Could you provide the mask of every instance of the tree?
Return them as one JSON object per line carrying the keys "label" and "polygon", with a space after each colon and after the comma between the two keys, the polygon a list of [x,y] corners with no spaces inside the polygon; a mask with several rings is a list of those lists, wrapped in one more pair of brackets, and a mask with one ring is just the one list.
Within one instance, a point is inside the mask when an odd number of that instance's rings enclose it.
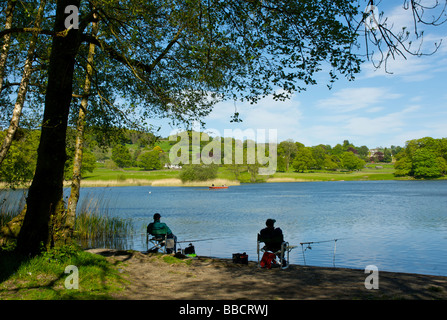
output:
{"label": "tree", "polygon": [[429,137],[424,137],[424,138],[407,141],[404,149],[400,152],[396,154],[395,173],[396,176],[413,176],[417,178],[435,178],[446,174],[447,150],[445,145],[446,139],[436,139]]}
{"label": "tree", "polygon": [[[42,245],[53,245],[52,217],[57,217],[61,208],[63,171],[66,158],[65,143],[67,124],[71,102],[76,62],[79,57],[81,44],[92,43],[99,47],[103,65],[114,70],[114,76],[108,78],[110,96],[127,98],[131,106],[142,106],[145,116],[155,113],[183,122],[202,118],[209,113],[214,103],[223,99],[240,99],[254,102],[271,93],[277,99],[286,99],[294,92],[316,83],[316,73],[325,69],[321,66],[329,62],[331,69],[329,73],[332,83],[339,73],[351,79],[360,69],[361,57],[354,51],[359,27],[365,20],[364,14],[358,22],[359,8],[354,1],[206,1],[182,1],[170,0],[155,2],[117,0],[88,2],[83,0],[60,0],[55,3],[54,26],[51,30],[31,30],[19,27],[0,32],[0,38],[9,33],[36,31],[53,37],[46,84],[45,106],[35,175],[28,194],[26,215],[18,241],[18,251],[37,253]],[[379,27],[388,41],[375,41],[382,51],[384,42],[393,54],[403,46],[403,39],[390,37],[389,29]],[[96,38],[86,31],[89,24],[94,21],[94,13],[99,15],[101,29]],[[79,23],[74,27],[66,28],[66,23],[74,15],[65,12],[67,8],[79,9]],[[112,113],[121,111],[110,103]],[[416,2],[412,1],[410,6],[417,12]]]}
{"label": "tree", "polygon": [[[92,151],[88,149],[84,149],[83,154],[81,166],[75,170],[79,170],[79,178],[83,177],[87,172],[92,172],[96,167],[96,158]],[[67,159],[64,171],[64,179],[68,181],[73,180],[73,173],[74,169],[73,168],[74,162],[73,160],[75,156],[74,153],[75,152],[74,148],[67,148]]]}
{"label": "tree", "polygon": [[72,5],[79,7],[80,1],[61,0],[57,2],[54,28],[54,32],[63,32],[65,36],[57,36],[53,38],[48,75],[47,89],[45,103],[45,110],[42,124],[40,141],[37,158],[36,171],[31,185],[28,192],[27,209],[21,230],[18,238],[17,247],[19,251],[34,254],[38,253],[42,246],[52,246],[54,242],[54,233],[52,217],[58,217],[62,212],[63,173],[66,159],[65,146],[66,131],[72,92],[72,85],[75,63],[75,59],[81,40],[80,30],[75,29],[65,30],[65,7]]}
{"label": "tree", "polygon": [[[19,129],[14,134],[14,142],[11,147],[0,168],[0,181],[5,182],[12,187],[16,187],[23,183],[27,183],[32,180],[36,165],[37,148],[40,134],[38,131],[25,130]],[[0,132],[0,138],[3,138],[6,134],[6,132]]]}
{"label": "tree", "polygon": [[296,144],[291,140],[286,140],[288,141],[283,141],[279,144],[278,149],[278,155],[284,160],[285,164],[285,171],[287,172],[289,168],[290,163],[296,154],[296,153],[298,149]]}
{"label": "tree", "polygon": [[[88,98],[90,94],[91,84],[93,77],[93,66],[95,50],[95,46],[91,43],[88,50],[86,72],[86,73],[83,91],[83,96],[80,104],[76,126],[76,137],[74,155],[72,163],[72,169],[71,180],[72,180],[65,221],[65,232],[67,233],[66,237],[71,237],[74,231],[77,205],[80,194],[80,185],[82,172],[88,170],[93,170],[95,166],[88,163],[92,160],[95,160],[94,156],[91,152],[87,153],[84,153],[84,146],[85,140],[84,138],[85,132],[88,102]],[[96,36],[98,31],[98,22],[94,21],[92,24],[92,36]],[[98,18],[95,14],[94,18]]]}
{"label": "tree", "polygon": [[[7,59],[10,46],[11,38],[11,34],[6,34],[3,36],[2,47],[0,53],[0,94],[2,92]],[[6,5],[5,12],[5,29],[11,29],[17,0],[8,0]]]}
{"label": "tree", "polygon": [[323,168],[325,168],[327,170],[335,170],[339,168],[339,163],[340,161],[337,156],[333,155],[332,156],[328,155],[325,155],[325,158],[323,164]]}
{"label": "tree", "polygon": [[442,175],[441,167],[440,167],[435,154],[429,150],[425,148],[420,148],[414,152],[412,159],[412,169],[414,177],[419,178],[433,178],[438,177]]}
{"label": "tree", "polygon": [[403,152],[396,155],[396,161],[394,166],[395,170],[394,176],[407,176],[412,175],[412,163],[411,158],[407,157]]}
{"label": "tree", "polygon": [[279,155],[277,157],[277,167],[276,171],[283,172],[285,172],[287,167],[286,166],[286,161],[284,157],[285,156]]}
{"label": "tree", "polygon": [[259,168],[262,166],[257,162],[259,161],[255,161],[255,163],[249,164],[247,164],[247,170],[250,175],[250,182],[254,183],[258,180],[257,179],[259,172]]}
{"label": "tree", "polygon": [[131,165],[132,159],[131,155],[127,147],[119,144],[116,144],[112,149],[112,159],[119,168],[129,167]]}
{"label": "tree", "polygon": [[392,162],[392,154],[391,149],[387,148],[384,148],[383,155],[383,160],[381,161],[388,163]]}
{"label": "tree", "polygon": [[144,168],[144,170],[156,170],[161,169],[160,154],[160,152],[154,148],[154,150],[142,153],[138,158],[138,162],[139,166]]}
{"label": "tree", "polygon": [[368,159],[372,162],[383,162],[385,158],[384,153],[382,151],[378,151],[376,152],[375,152],[373,156]]}
{"label": "tree", "polygon": [[324,165],[327,155],[326,148],[325,146],[320,144],[321,145],[319,145],[312,147],[312,155],[315,161],[315,168],[317,169],[321,169],[325,167],[325,165]]}
{"label": "tree", "polygon": [[309,168],[315,165],[315,161],[312,155],[312,152],[310,148],[306,147],[301,147],[303,148],[299,148],[295,157],[292,165],[295,170],[303,172]]}
{"label": "tree", "polygon": [[358,148],[357,147],[358,155],[364,160],[366,160],[368,156],[369,152],[369,148],[366,146],[362,146]]}
{"label": "tree", "polygon": [[214,163],[209,165],[184,165],[180,174],[180,178],[183,182],[190,181],[203,181],[215,179],[217,177],[217,173],[218,167]]}
{"label": "tree", "polygon": [[[9,127],[0,149],[0,166],[3,161],[11,145],[14,134],[19,126],[19,123],[28,88],[29,83],[32,71],[32,65],[34,57],[36,45],[37,45],[37,33],[33,33],[29,43],[26,60],[23,70],[23,74],[18,93],[16,102],[14,107],[13,114]],[[43,17],[44,9],[46,4],[46,0],[41,0],[36,16],[34,27],[36,29],[40,28]],[[3,78],[2,74],[4,70],[4,64],[6,61],[6,57],[2,53],[0,65],[0,82],[3,82]],[[9,39],[5,39],[5,43],[2,50],[6,53],[8,51]],[[11,9],[10,3],[15,3],[15,1],[9,1],[7,10]],[[7,24],[10,23],[8,16],[7,20]],[[0,83],[0,93],[2,88]],[[10,15],[9,11],[7,15]],[[9,35],[5,35],[6,38]]]}
{"label": "tree", "polygon": [[358,170],[362,169],[365,165],[365,161],[364,161],[357,156],[352,152],[348,151],[347,151],[342,154],[341,159],[343,168],[347,169],[348,170]]}

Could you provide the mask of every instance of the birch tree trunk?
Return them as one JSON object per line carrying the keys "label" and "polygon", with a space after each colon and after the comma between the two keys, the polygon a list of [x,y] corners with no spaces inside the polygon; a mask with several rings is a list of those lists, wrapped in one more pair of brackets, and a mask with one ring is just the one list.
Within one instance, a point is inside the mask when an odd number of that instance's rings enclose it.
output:
{"label": "birch tree trunk", "polygon": [[[95,45],[90,43],[87,60],[86,75],[84,86],[84,90],[82,98],[77,122],[75,150],[73,164],[73,172],[70,196],[68,202],[68,209],[65,224],[70,237],[73,234],[75,222],[77,204],[79,199],[81,174],[83,151],[85,126],[88,102],[91,85],[91,81],[93,74],[93,66],[95,50]],[[96,21],[92,23],[92,36],[95,37],[98,31],[98,22]],[[98,18],[95,15],[94,18]]]}
{"label": "birch tree trunk", "polygon": [[[26,96],[27,91],[30,78],[32,71],[32,67],[36,45],[37,45],[38,35],[37,33],[33,33],[30,41],[26,60],[20,85],[18,92],[16,101],[13,112],[13,115],[8,129],[2,145],[0,149],[0,166],[5,158],[10,147],[15,133],[19,125],[21,115]],[[34,26],[36,29],[40,28],[41,23],[43,18],[44,9],[46,4],[46,0],[41,0],[35,21]]]}
{"label": "birch tree trunk", "polygon": [[[2,90],[3,82],[5,67],[6,69],[6,62],[8,54],[11,36],[11,34],[6,34],[3,38],[3,44],[0,56],[0,93]],[[8,0],[7,5],[5,13],[6,14],[5,29],[10,29],[12,26],[13,14],[17,0]]]}

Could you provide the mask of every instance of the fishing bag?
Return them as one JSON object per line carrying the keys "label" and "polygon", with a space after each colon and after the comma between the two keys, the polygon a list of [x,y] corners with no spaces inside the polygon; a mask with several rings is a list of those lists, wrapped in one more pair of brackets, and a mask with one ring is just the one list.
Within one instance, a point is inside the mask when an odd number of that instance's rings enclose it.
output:
{"label": "fishing bag", "polygon": [[195,254],[195,249],[194,247],[190,242],[189,246],[184,249],[184,254],[186,255],[191,254]]}
{"label": "fishing bag", "polygon": [[245,252],[243,253],[235,253],[232,255],[233,259],[233,263],[244,264],[248,264],[248,256]]}

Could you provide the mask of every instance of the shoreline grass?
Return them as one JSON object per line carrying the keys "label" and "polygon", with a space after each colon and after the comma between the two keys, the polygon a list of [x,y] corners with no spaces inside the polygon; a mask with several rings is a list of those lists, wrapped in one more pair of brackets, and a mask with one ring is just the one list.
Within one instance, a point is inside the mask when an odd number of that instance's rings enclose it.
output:
{"label": "shoreline grass", "polygon": [[[83,248],[88,248],[100,246],[111,246],[115,248],[124,249],[126,244],[126,240],[134,233],[134,227],[131,220],[122,217],[114,216],[110,211],[113,206],[109,204],[109,200],[105,200],[105,196],[93,197],[88,195],[78,203],[74,229],[74,240]],[[20,214],[25,204],[24,197],[18,198],[16,194],[11,194],[7,191],[3,191],[6,193],[0,193],[0,229],[8,225],[8,223]]]}
{"label": "shoreline grass", "polygon": [[102,197],[97,198],[87,197],[87,198],[78,204],[78,208],[75,221],[74,233],[76,240],[80,243],[83,248],[94,247],[107,243],[114,243],[116,248],[120,246],[120,240],[125,238],[129,235],[133,234],[133,225],[130,220],[110,215],[109,211],[110,207],[109,203]]}
{"label": "shoreline grass", "polygon": [[[113,265],[102,256],[86,252],[75,246],[66,246],[50,250],[32,258],[21,256],[13,251],[0,251],[0,258],[2,262],[0,269],[0,300],[65,300],[69,299],[90,300],[98,300],[113,299],[113,295],[123,290],[128,282],[120,275],[119,264]],[[66,267],[71,265],[77,267],[79,284],[77,289],[66,288],[67,280],[71,273],[66,273]]]}

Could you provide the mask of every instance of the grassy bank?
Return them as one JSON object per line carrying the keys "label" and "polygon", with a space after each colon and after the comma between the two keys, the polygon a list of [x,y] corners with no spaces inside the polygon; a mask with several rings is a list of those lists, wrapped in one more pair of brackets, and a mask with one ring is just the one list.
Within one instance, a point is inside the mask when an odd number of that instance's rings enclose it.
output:
{"label": "grassy bank", "polygon": [[[83,251],[75,247],[69,246],[46,252],[31,259],[27,259],[12,252],[0,251],[0,258],[1,262],[0,269],[0,300],[54,300],[77,299],[87,300],[102,299],[111,299],[112,295],[124,289],[127,282],[120,276],[120,264],[110,264],[104,257]],[[73,270],[66,271],[67,266],[76,266],[78,273],[78,289],[74,288]]]}
{"label": "grassy bank", "polygon": [[344,172],[340,171],[338,172],[332,171],[311,171],[299,173],[291,171],[287,172],[278,172],[268,179],[267,182],[310,181],[347,181],[390,180],[408,180],[410,177],[394,177],[394,169],[391,165],[378,169],[371,165],[359,171]]}
{"label": "grassy bank", "polygon": [[[235,174],[225,167],[219,167],[217,179],[211,181],[187,183],[182,183],[179,178],[180,170],[164,170],[144,171],[140,169],[134,168],[115,170],[103,168],[96,168],[93,173],[86,176],[82,181],[82,186],[93,187],[142,185],[163,186],[208,186],[212,184],[219,185],[237,185],[241,183],[250,183],[250,174],[247,172],[242,172],[236,180]],[[380,168],[376,168],[376,164],[370,164],[365,168],[359,171],[348,172],[319,170],[303,172],[296,172],[291,169],[287,172],[277,172],[273,175],[257,177],[257,182],[294,182],[317,181],[335,181],[374,180],[408,180],[413,178],[407,177],[394,177],[394,168],[392,164],[380,164]]]}

